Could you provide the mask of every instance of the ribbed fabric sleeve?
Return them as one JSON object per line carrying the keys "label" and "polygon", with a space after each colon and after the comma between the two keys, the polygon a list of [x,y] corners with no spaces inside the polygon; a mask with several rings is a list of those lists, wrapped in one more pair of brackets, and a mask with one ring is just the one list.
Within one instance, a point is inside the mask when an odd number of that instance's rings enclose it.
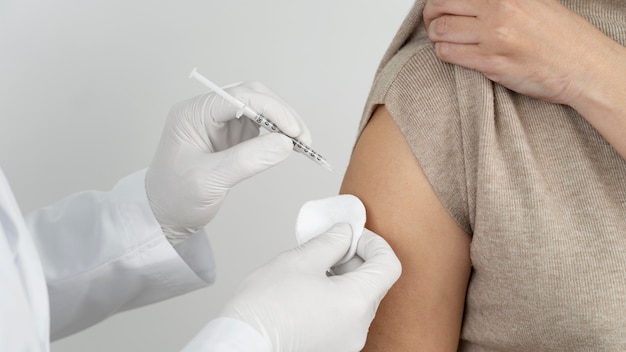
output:
{"label": "ribbed fabric sleeve", "polygon": [[[473,269],[468,289],[460,347],[460,351],[625,351],[626,345],[626,163],[590,124],[572,108],[522,96],[488,80],[479,73],[438,61],[421,23],[424,1],[420,0],[408,15],[380,65],[360,125],[362,130],[377,106],[384,104],[397,124],[441,202],[455,220],[472,235],[471,256]],[[574,0],[561,2],[581,15],[622,45],[626,45],[626,2],[615,0],[588,1]]]}

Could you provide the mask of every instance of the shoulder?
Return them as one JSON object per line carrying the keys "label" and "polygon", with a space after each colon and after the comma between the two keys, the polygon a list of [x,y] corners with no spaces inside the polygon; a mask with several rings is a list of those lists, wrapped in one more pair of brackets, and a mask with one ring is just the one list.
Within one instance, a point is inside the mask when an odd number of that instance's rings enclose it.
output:
{"label": "shoulder", "polygon": [[448,107],[454,102],[455,90],[455,70],[453,66],[442,62],[436,57],[433,44],[429,42],[427,38],[416,37],[411,39],[380,67],[375,77],[366,105],[361,126],[363,128],[378,105],[386,105],[392,114],[397,111],[401,111],[407,114],[413,114],[433,108]]}

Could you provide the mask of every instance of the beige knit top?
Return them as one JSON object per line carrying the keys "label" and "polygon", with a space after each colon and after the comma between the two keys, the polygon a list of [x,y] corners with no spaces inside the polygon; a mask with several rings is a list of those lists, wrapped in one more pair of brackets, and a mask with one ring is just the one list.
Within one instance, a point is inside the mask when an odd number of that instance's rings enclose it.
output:
{"label": "beige knit top", "polygon": [[[477,72],[439,62],[421,24],[424,0],[419,0],[404,22],[381,64],[366,106],[361,128],[366,124],[377,104],[385,104],[408,142],[440,200],[451,215],[472,237],[471,254],[473,269],[468,288],[460,351],[626,351],[626,162],[574,109],[522,96],[490,81]],[[622,45],[626,45],[626,0],[567,0],[564,4],[587,19]]]}

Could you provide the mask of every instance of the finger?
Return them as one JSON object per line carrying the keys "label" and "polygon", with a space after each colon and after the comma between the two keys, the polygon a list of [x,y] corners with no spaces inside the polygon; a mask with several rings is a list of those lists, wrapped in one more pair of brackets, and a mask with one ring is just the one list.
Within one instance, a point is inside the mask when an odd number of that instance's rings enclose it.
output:
{"label": "finger", "polygon": [[227,121],[236,119],[238,112],[236,106],[219,95],[213,92],[206,94],[206,98],[203,103],[202,110],[208,118],[208,122],[215,125]]}
{"label": "finger", "polygon": [[362,265],[364,261],[359,257],[357,256],[352,257],[350,260],[343,264],[332,267],[332,273],[336,275],[342,275],[354,271]]}
{"label": "finger", "polygon": [[483,28],[480,21],[474,17],[457,16],[449,15],[444,15],[433,20],[427,28],[427,32],[429,37],[432,42],[447,42],[459,44],[476,44],[481,41]]}
{"label": "finger", "polygon": [[247,87],[252,90],[260,92],[273,98],[282,104],[291,111],[291,113],[298,117],[300,123],[302,122],[298,113],[277,94],[272,90],[268,87],[262,83],[257,81],[249,81],[241,83],[241,85]]}
{"label": "finger", "polygon": [[273,92],[262,84],[257,82],[246,82],[239,86],[231,88],[231,93],[237,97],[247,105],[273,122],[286,134],[290,136],[298,139],[308,145],[312,144],[309,130],[297,112]]}
{"label": "finger", "polygon": [[293,254],[298,256],[299,267],[309,272],[325,274],[327,270],[337,263],[348,251],[351,243],[352,235],[352,229],[350,225],[345,223],[338,223],[324,233],[317,236],[298,247],[292,250]]}
{"label": "finger", "polygon": [[433,20],[444,15],[450,15],[475,17],[481,14],[485,5],[485,0],[428,0],[424,8],[423,15],[425,27],[428,28]]}
{"label": "finger", "polygon": [[349,278],[358,285],[362,286],[362,292],[370,292],[379,300],[383,298],[386,293],[398,279],[401,273],[401,265],[399,260],[387,242],[382,238],[369,230],[365,229],[357,247],[357,254],[363,259],[364,263],[356,270],[341,276],[344,278]]}
{"label": "finger", "polygon": [[[291,153],[293,144],[289,138],[283,135],[274,133],[259,136],[246,141],[218,153],[206,155],[207,159],[207,164],[212,163],[214,168],[216,162],[219,163],[219,176],[222,179],[220,183],[226,188],[230,188],[242,181],[262,172],[286,159]],[[218,177],[215,172],[210,177]]]}
{"label": "finger", "polygon": [[[308,131],[295,111],[262,84],[255,82],[246,82],[234,85],[229,85],[228,88],[224,88],[225,91],[257,112],[265,116],[277,125],[282,131],[291,136],[297,138],[303,136]],[[211,124],[218,125],[224,122],[232,121],[238,118],[240,113],[235,105],[216,94],[208,94],[204,104],[204,108]],[[241,120],[249,120],[245,117]]]}
{"label": "finger", "polygon": [[205,130],[208,137],[208,143],[211,145],[210,152],[220,152],[259,135],[260,133],[259,126],[252,121],[246,118],[241,118],[223,122],[206,122],[210,125],[205,125]]}
{"label": "finger", "polygon": [[441,60],[448,63],[472,69],[484,73],[496,64],[498,64],[498,56],[485,53],[485,50],[480,45],[472,44],[458,44],[446,42],[435,43],[435,52],[437,57]]}

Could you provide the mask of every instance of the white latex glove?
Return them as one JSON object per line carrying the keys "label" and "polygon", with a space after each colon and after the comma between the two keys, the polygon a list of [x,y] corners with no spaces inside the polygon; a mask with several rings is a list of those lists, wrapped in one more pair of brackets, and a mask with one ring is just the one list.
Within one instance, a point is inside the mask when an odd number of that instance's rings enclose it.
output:
{"label": "white latex glove", "polygon": [[259,331],[269,342],[273,352],[350,352],[359,351],[364,346],[368,330],[380,302],[390,288],[400,276],[401,264],[386,241],[369,230],[365,230],[358,244],[357,253],[364,262],[353,271],[336,276],[327,276],[327,271],[345,255],[351,244],[351,227],[346,224],[337,224],[325,233],[290,251],[286,252],[253,273],[243,281],[238,293],[225,307],[222,316],[241,320]]}
{"label": "white latex glove", "polygon": [[[255,175],[287,158],[293,149],[291,139],[277,133],[259,134],[259,127],[246,117],[236,118],[236,110],[232,105],[214,93],[209,93],[177,104],[171,109],[156,153],[146,175],[146,190],[150,205],[155,216],[169,240],[174,243],[185,238],[203,227],[215,216],[229,189],[241,181]],[[225,89],[229,93],[274,122],[285,133],[309,145],[311,140],[309,131],[297,114],[275,94],[260,83],[248,82]]]}

